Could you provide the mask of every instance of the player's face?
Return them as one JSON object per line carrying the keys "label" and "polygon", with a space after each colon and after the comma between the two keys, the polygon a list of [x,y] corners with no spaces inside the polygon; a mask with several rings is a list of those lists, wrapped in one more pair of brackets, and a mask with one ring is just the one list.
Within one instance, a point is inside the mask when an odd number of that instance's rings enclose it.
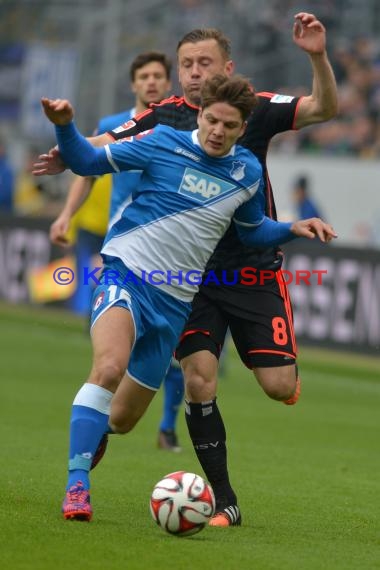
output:
{"label": "player's face", "polygon": [[178,70],[179,82],[183,90],[184,95],[187,101],[194,105],[199,105],[200,99],[200,90],[205,80],[218,74],[230,76],[233,71],[233,64],[231,60],[226,60],[216,40],[212,39],[196,42],[198,43],[186,43],[181,46],[178,51]]}
{"label": "player's face", "polygon": [[220,157],[227,154],[240,136],[244,133],[246,125],[242,118],[239,110],[227,103],[218,102],[200,110],[198,116],[198,139],[204,151],[209,155],[213,157]]}
{"label": "player's face", "polygon": [[136,95],[136,102],[144,107],[148,107],[150,103],[158,103],[166,96],[171,87],[171,83],[167,76],[165,68],[160,62],[153,61],[136,70],[135,78],[132,84],[132,90]]}

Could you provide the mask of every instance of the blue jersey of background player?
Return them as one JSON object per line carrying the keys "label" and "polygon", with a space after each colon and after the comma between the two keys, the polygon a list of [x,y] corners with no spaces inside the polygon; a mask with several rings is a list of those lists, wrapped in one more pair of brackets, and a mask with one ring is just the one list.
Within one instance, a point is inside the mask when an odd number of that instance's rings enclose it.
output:
{"label": "blue jersey of background player", "polygon": [[[137,187],[141,175],[141,171],[126,171],[112,174],[112,187],[109,220],[109,227],[120,217],[123,210],[131,201],[133,189]],[[96,134],[102,134],[124,123],[128,123],[129,120],[136,115],[136,108],[134,107],[129,110],[102,118],[99,122],[97,127]]]}

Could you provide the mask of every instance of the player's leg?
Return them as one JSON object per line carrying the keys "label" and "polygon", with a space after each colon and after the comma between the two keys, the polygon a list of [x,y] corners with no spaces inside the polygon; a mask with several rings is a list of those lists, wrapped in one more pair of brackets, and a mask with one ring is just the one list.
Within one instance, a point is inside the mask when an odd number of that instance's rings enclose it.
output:
{"label": "player's leg", "polygon": [[134,323],[130,312],[125,307],[113,306],[100,315],[92,328],[93,364],[88,380],[81,388],[74,399],[71,416],[70,432],[69,468],[67,492],[62,509],[65,519],[90,520],[92,513],[88,491],[90,486],[89,475],[93,458],[101,440],[108,427],[111,400],[127,366],[130,352],[134,337]]}
{"label": "player's leg", "polygon": [[[179,337],[184,327],[192,305],[174,299],[165,293],[161,293],[158,288],[145,285],[140,287],[138,292],[141,310],[141,325],[137,327],[137,335],[129,360],[127,373],[122,379],[118,386],[112,401],[109,425],[115,433],[126,433],[132,430],[144,413],[163,382]],[[135,319],[137,311],[133,312]]]}
{"label": "player's leg", "polygon": [[291,305],[289,295],[285,283],[282,282],[280,273],[274,279],[268,280],[262,285],[258,285],[251,293],[251,302],[246,305],[246,319],[235,317],[236,311],[230,320],[230,328],[237,349],[242,360],[248,368],[252,369],[261,387],[270,398],[289,404],[295,404],[300,394],[300,383],[296,361],[296,345]]}
{"label": "player's leg", "polygon": [[126,373],[122,379],[116,391],[112,401],[109,422],[111,428],[114,433],[125,434],[132,430],[144,414],[156,393],[157,389],[152,389],[137,382]]}
{"label": "player's leg", "polygon": [[186,400],[185,404],[186,418],[189,434],[199,461],[205,474],[213,489],[216,499],[216,506],[218,513],[228,508],[227,526],[231,524],[240,524],[240,512],[238,508],[236,495],[230,483],[227,464],[226,430],[216,401],[218,360],[226,331],[227,325],[223,316],[216,306],[209,302],[205,296],[198,294],[193,303],[193,310],[184,332],[177,354],[184,372]]}
{"label": "player's leg", "polygon": [[[258,360],[253,368],[256,378],[267,395],[272,398],[283,402],[288,405],[296,404],[301,392],[301,381],[298,372],[298,367],[295,360],[297,351],[291,302],[287,286],[282,279],[280,273],[278,273],[269,294],[271,299],[268,303],[273,310],[271,322],[267,326],[271,340],[279,353],[268,353],[269,359],[262,362]],[[255,352],[257,359],[261,353]],[[277,354],[281,358],[279,362]]]}
{"label": "player's leg", "polygon": [[159,448],[175,452],[181,451],[178,441],[176,430],[176,424],[179,411],[184,395],[184,381],[181,369],[177,363],[173,361],[165,377],[163,385],[163,414],[159,425],[158,444]]}
{"label": "player's leg", "polygon": [[266,366],[254,367],[253,371],[257,380],[264,391],[270,398],[280,401],[288,405],[292,405],[296,404],[301,392],[301,382],[298,373],[298,368],[296,364],[291,364],[278,367],[272,360],[271,354],[265,360]]}
{"label": "player's leg", "polygon": [[228,328],[225,338],[222,350],[221,351],[218,363],[218,375],[219,379],[221,379],[227,375],[228,371],[228,348],[230,341],[231,337],[229,329]]}

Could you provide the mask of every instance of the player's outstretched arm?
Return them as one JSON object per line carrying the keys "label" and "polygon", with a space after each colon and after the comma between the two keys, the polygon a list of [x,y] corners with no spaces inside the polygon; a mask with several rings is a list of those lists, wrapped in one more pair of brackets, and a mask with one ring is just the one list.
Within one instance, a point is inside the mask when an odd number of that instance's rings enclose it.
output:
{"label": "player's outstretched arm", "polygon": [[311,219],[300,220],[295,222],[291,225],[290,230],[295,236],[300,237],[305,237],[309,239],[315,239],[317,236],[322,242],[327,243],[333,239],[338,237],[332,226],[328,224],[319,218],[309,218]]}
{"label": "player's outstretched arm", "polygon": [[70,123],[73,119],[74,115],[74,111],[71,104],[68,100],[64,99],[47,99],[49,98],[41,98],[41,103],[46,116],[53,124],[58,125],[66,125]]}
{"label": "player's outstretched arm", "polygon": [[[38,160],[33,165],[32,172],[34,176],[51,175],[55,175],[63,172],[66,168],[58,148],[54,147],[44,154],[39,155]],[[47,98],[42,98],[41,101],[45,114],[50,121],[55,124],[66,124],[57,122],[59,120],[64,121],[66,117],[69,123],[73,117],[73,109],[68,101],[59,99],[51,100]]]}
{"label": "player's outstretched arm", "polygon": [[[32,172],[35,176],[52,175],[60,174],[66,170],[67,166],[62,159],[60,151],[56,146],[49,150],[49,151],[38,156],[38,160],[34,163]],[[105,133],[92,137],[87,137],[87,140],[95,147],[101,147],[113,141],[109,134]]]}
{"label": "player's outstretched arm", "polygon": [[300,48],[307,52],[310,58],[313,74],[313,80],[312,93],[308,96],[302,98],[299,105],[295,124],[296,128],[301,128],[311,124],[326,121],[335,117],[338,112],[338,97],[336,81],[333,70],[329,61],[326,49],[326,30],[322,23],[312,14],[304,12],[300,12],[295,15],[295,22],[293,28],[293,41]]}
{"label": "player's outstretched arm", "polygon": [[298,237],[305,237],[309,239],[313,239],[317,236],[322,242],[326,243],[337,237],[336,233],[330,225],[317,218],[302,220],[292,223],[278,222],[265,216],[260,223],[254,226],[244,223],[240,223],[234,218],[235,225],[239,239],[246,245],[254,247],[270,247],[283,244],[292,240]]}
{"label": "player's outstretched arm", "polygon": [[[32,172],[35,176],[54,175],[64,172],[67,168],[67,166],[63,160],[60,152],[58,148],[54,147],[46,153],[39,155],[38,160],[34,163]],[[59,124],[50,118],[49,114],[53,117],[52,112],[58,113],[60,109],[64,108],[67,103],[71,106],[68,101],[59,99],[55,100],[51,100],[44,98],[41,100],[46,116],[55,124]],[[101,147],[112,141],[111,137],[106,133],[87,138],[87,140],[95,147]],[[68,107],[66,109],[68,112]]]}
{"label": "player's outstretched arm", "polygon": [[54,147],[46,153],[39,155],[37,161],[33,165],[32,170],[32,174],[36,176],[50,175],[54,175],[59,174],[65,171],[67,167],[62,160],[61,155],[57,147]]}
{"label": "player's outstretched arm", "polygon": [[94,148],[77,130],[73,121],[74,113],[72,106],[68,100],[42,98],[41,101],[43,109],[48,119],[55,124],[56,135],[60,151],[63,159],[73,172],[82,176],[90,176],[99,174],[103,174],[115,171],[109,162],[104,148]]}

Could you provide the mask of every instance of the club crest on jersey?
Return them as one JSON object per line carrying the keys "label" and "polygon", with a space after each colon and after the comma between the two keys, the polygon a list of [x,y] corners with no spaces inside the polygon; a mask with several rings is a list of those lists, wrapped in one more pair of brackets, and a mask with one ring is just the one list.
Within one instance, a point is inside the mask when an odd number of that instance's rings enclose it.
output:
{"label": "club crest on jersey", "polygon": [[214,198],[235,188],[234,184],[230,184],[224,180],[209,175],[205,173],[190,168],[186,168],[179,189],[179,193],[189,196],[201,202],[205,202]]}
{"label": "club crest on jersey", "polygon": [[93,307],[93,311],[95,311],[100,307],[103,302],[105,294],[103,290],[97,297],[94,303]]}
{"label": "club crest on jersey", "polygon": [[240,161],[233,161],[232,167],[230,173],[231,176],[234,180],[239,181],[243,179],[245,175],[245,170],[246,164]]}

